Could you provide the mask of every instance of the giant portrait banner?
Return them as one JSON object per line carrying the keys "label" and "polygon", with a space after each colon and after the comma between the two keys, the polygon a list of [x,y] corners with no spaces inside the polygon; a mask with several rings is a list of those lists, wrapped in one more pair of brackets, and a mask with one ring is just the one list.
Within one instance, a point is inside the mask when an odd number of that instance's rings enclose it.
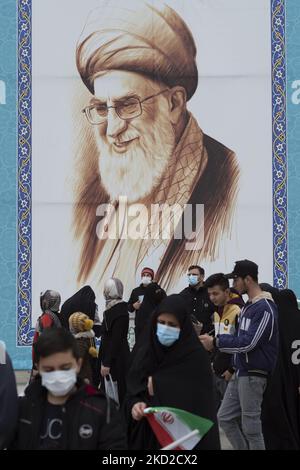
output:
{"label": "giant portrait banner", "polygon": [[299,234],[299,134],[300,96],[299,29],[300,7],[296,0],[169,0],[165,2],[128,0],[4,0],[0,6],[0,105],[1,175],[0,282],[2,295],[0,339],[5,340],[16,368],[30,368],[30,346],[36,320],[40,312],[39,294],[47,289],[59,291],[64,301],[84,285],[92,285],[100,311],[104,308],[103,282],[111,276],[120,278],[125,286],[125,299],[139,282],[142,267],[154,268],[158,282],[171,294],[185,288],[188,265],[201,264],[208,275],[217,272],[231,272],[235,260],[247,258],[258,263],[260,280],[282,288],[289,286],[300,296],[298,264],[300,260]]}

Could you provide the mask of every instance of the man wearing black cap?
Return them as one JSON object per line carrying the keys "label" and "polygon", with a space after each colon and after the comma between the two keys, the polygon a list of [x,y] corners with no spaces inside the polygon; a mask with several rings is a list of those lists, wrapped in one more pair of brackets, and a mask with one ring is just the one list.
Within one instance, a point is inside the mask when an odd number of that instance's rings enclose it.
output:
{"label": "man wearing black cap", "polygon": [[261,450],[265,449],[261,423],[261,405],[268,378],[275,366],[277,356],[278,342],[277,308],[270,294],[262,291],[258,283],[258,267],[256,263],[248,260],[236,261],[233,272],[226,276],[233,279],[233,287],[241,294],[247,294],[249,299],[240,313],[238,332],[236,336],[230,335],[218,335],[215,339],[205,334],[200,337],[203,345],[208,350],[212,350],[214,347],[225,353],[234,354],[235,375],[229,383],[221,406],[218,413],[219,424],[225,432],[234,449],[241,450]]}

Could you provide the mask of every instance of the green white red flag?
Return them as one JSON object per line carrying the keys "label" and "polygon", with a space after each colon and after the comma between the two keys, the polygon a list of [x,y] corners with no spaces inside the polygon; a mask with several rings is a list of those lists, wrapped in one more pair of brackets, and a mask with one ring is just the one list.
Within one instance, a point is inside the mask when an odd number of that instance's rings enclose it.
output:
{"label": "green white red flag", "polygon": [[[161,446],[165,447],[180,439],[181,443],[174,450],[190,450],[194,448],[202,438],[209,430],[213,426],[213,422],[207,419],[190,413],[180,409],[165,407],[152,407],[144,409],[144,412],[147,419]],[[188,437],[193,431],[195,431],[194,435]],[[183,439],[186,435],[188,439]]]}

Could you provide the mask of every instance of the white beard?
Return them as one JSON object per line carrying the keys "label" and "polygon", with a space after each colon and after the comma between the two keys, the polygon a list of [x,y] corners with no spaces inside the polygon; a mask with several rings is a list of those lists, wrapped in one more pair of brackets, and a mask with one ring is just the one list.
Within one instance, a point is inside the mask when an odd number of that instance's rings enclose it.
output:
{"label": "white beard", "polygon": [[149,129],[145,126],[142,136],[133,126],[126,130],[121,136],[121,140],[124,141],[139,137],[137,143],[133,142],[132,147],[129,151],[121,154],[115,153],[112,146],[104,139],[97,135],[96,139],[100,154],[99,159],[99,167],[101,178],[101,183],[112,200],[116,200],[121,196],[126,196],[129,203],[133,203],[149,195],[158,184],[162,178],[164,174],[175,147],[175,139],[174,130],[166,113],[161,108],[158,115]]}

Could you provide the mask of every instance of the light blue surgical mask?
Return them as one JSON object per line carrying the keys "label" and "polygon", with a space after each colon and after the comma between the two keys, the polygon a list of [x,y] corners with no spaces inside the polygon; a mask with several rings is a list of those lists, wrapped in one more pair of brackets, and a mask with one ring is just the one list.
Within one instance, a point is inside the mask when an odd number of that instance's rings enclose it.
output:
{"label": "light blue surgical mask", "polygon": [[194,286],[198,284],[199,282],[198,276],[193,274],[191,274],[186,277],[188,277],[188,281],[190,286]]}
{"label": "light blue surgical mask", "polygon": [[156,334],[159,342],[164,346],[170,346],[174,344],[178,339],[180,334],[180,328],[173,327],[165,325],[158,323],[157,326],[157,330]]}

